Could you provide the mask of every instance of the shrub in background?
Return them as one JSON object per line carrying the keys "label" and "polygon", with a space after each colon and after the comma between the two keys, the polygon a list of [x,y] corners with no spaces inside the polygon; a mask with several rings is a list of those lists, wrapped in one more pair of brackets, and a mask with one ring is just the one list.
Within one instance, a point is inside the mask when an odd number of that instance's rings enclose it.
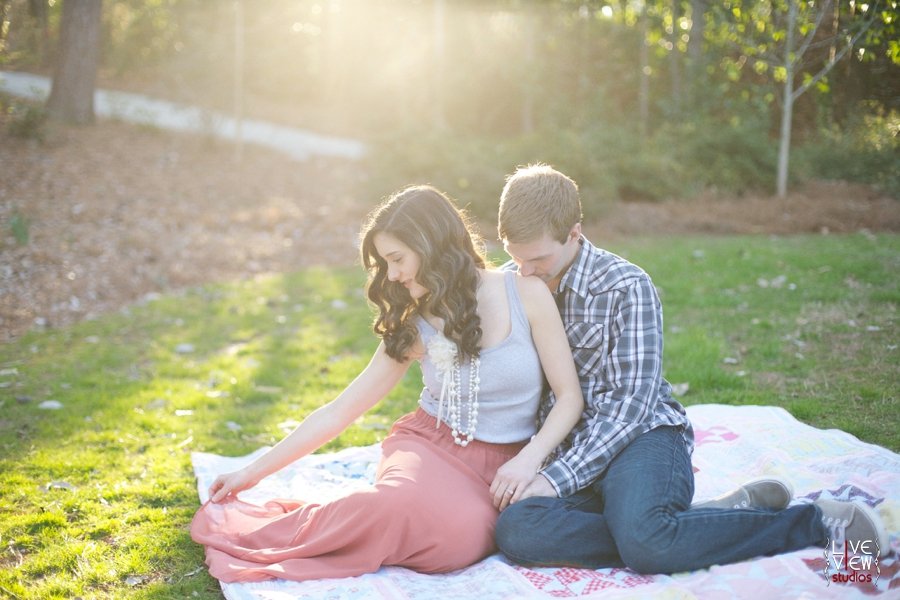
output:
{"label": "shrub in background", "polygon": [[372,206],[379,199],[410,184],[431,184],[443,190],[480,218],[496,217],[496,206],[508,166],[501,159],[503,150],[487,139],[436,132],[420,133],[397,132],[372,141],[364,169],[369,175],[359,192],[372,197]]}
{"label": "shrub in background", "polygon": [[506,176],[518,166],[536,162],[550,163],[576,180],[581,188],[585,217],[589,219],[601,215],[611,203],[618,201],[657,201],[694,196],[703,189],[713,187],[725,193],[740,193],[763,186],[770,188],[774,179],[774,150],[771,142],[751,127],[729,129],[718,126],[682,126],[659,130],[644,139],[632,126],[595,125],[579,130],[554,130],[502,139],[435,132],[412,135],[400,133],[374,140],[367,167],[372,176],[366,183],[367,193],[382,196],[411,183],[430,183],[444,189],[481,218],[495,218],[499,196]]}
{"label": "shrub in background", "polygon": [[18,244],[23,246],[28,244],[30,237],[30,230],[29,232],[30,223],[29,219],[23,215],[16,209],[15,209],[12,214],[9,225],[12,234]]}
{"label": "shrub in background", "polygon": [[694,190],[713,188],[720,192],[739,195],[753,191],[772,193],[774,189],[777,159],[777,141],[769,137],[767,123],[752,119],[726,123],[711,120],[699,119],[676,126],[668,135],[672,138],[672,146],[685,170],[685,174]]}
{"label": "shrub in background", "polygon": [[11,136],[40,141],[44,141],[46,135],[47,113],[43,105],[16,100],[8,100],[0,104],[5,115],[7,129]]}
{"label": "shrub in background", "polygon": [[872,185],[895,198],[900,199],[900,112],[892,110],[889,114],[865,113],[861,112],[843,129],[834,128],[823,130],[818,139],[797,149],[795,154],[798,166],[807,176],[832,180],[843,180]]}

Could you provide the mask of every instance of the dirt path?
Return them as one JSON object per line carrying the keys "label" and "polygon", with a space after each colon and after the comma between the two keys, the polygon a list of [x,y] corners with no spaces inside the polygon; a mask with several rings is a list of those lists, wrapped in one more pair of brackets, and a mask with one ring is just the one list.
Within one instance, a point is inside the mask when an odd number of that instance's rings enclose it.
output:
{"label": "dirt path", "polygon": [[[232,147],[201,137],[104,122],[89,128],[54,127],[45,143],[10,137],[0,116],[0,342],[12,340],[33,327],[57,327],[124,307],[146,295],[202,283],[297,269],[312,265],[347,265],[356,262],[355,240],[360,221],[378,198],[363,197],[365,174],[356,163],[331,158],[297,162],[273,151],[249,147],[240,166],[235,165]],[[700,199],[690,202],[620,205],[601,222],[585,224],[587,232],[598,241],[622,236],[667,233],[759,233],[900,231],[900,213],[894,200],[878,196],[865,187],[817,183],[780,202],[770,198]],[[13,221],[27,222],[28,243],[18,244],[13,234]],[[491,223],[482,228],[489,239],[494,237]]]}
{"label": "dirt path", "polygon": [[[366,150],[364,144],[357,140],[320,134],[294,127],[244,117],[240,123],[230,115],[150,97],[143,94],[101,89],[94,92],[94,108],[96,116],[157,128],[212,136],[231,141],[241,139],[244,143],[260,145],[280,151],[295,159],[304,160],[317,156],[356,159],[363,157]],[[21,72],[0,71],[0,92],[43,103],[50,94],[51,78],[44,76]]]}

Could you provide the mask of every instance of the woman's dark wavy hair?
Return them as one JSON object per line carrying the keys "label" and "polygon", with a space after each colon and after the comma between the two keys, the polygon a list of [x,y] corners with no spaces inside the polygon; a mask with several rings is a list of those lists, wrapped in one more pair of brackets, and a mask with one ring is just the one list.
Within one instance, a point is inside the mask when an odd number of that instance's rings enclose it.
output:
{"label": "woman's dark wavy hair", "polygon": [[[367,297],[379,310],[372,329],[385,343],[387,354],[399,362],[405,359],[417,336],[415,315],[431,314],[443,319],[443,334],[458,345],[463,356],[479,356],[482,331],[476,309],[477,268],[484,268],[486,263],[480,238],[473,232],[464,211],[458,209],[445,194],[430,185],[410,186],[395,194],[371,212],[361,232],[361,260],[369,275],[366,287]],[[415,280],[429,291],[416,301],[401,283],[389,281],[387,263],[375,250],[374,239],[377,233],[389,234],[412,249],[422,261]]]}

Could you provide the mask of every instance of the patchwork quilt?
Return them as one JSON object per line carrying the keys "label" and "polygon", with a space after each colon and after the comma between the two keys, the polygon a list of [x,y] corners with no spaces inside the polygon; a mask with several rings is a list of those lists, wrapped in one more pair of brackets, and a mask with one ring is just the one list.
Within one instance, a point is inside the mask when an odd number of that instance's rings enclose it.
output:
{"label": "patchwork quilt", "polygon": [[[890,534],[891,546],[876,560],[863,550],[846,552],[841,548],[810,548],[780,556],[760,558],[681,574],[648,576],[625,569],[523,568],[495,555],[465,569],[442,575],[424,575],[400,567],[384,567],[375,573],[351,578],[298,582],[278,580],[256,583],[221,583],[224,596],[230,600],[344,599],[425,599],[466,598],[492,600],[543,598],[598,598],[719,599],[742,598],[900,598],[900,456],[881,447],[865,443],[842,431],[817,429],[801,423],[781,408],[768,406],[695,405],[686,409],[695,428],[696,444],[693,459],[696,481],[695,502],[724,493],[750,478],[779,475],[795,485],[795,504],[825,497],[866,502],[880,514]],[[292,497],[323,502],[371,483],[380,453],[378,444],[305,457],[240,495],[242,499],[260,504],[273,497]],[[218,473],[233,470],[253,460],[265,447],[249,455],[235,458],[205,453],[192,454],[200,502],[207,500],[207,489]]]}

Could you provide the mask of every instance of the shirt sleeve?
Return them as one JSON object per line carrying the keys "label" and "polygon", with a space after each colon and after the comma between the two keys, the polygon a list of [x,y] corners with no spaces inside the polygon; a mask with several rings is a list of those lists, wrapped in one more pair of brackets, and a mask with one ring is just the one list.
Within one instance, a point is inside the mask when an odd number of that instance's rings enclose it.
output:
{"label": "shirt sleeve", "polygon": [[598,352],[607,353],[596,365],[600,391],[585,389],[585,398],[589,411],[586,426],[579,429],[571,442],[571,446],[554,460],[542,471],[561,497],[568,496],[589,485],[604,472],[613,458],[644,431],[656,408],[662,377],[662,356],[663,350],[661,305],[655,289],[648,277],[639,277],[622,292],[623,296],[607,330],[608,338]]}

